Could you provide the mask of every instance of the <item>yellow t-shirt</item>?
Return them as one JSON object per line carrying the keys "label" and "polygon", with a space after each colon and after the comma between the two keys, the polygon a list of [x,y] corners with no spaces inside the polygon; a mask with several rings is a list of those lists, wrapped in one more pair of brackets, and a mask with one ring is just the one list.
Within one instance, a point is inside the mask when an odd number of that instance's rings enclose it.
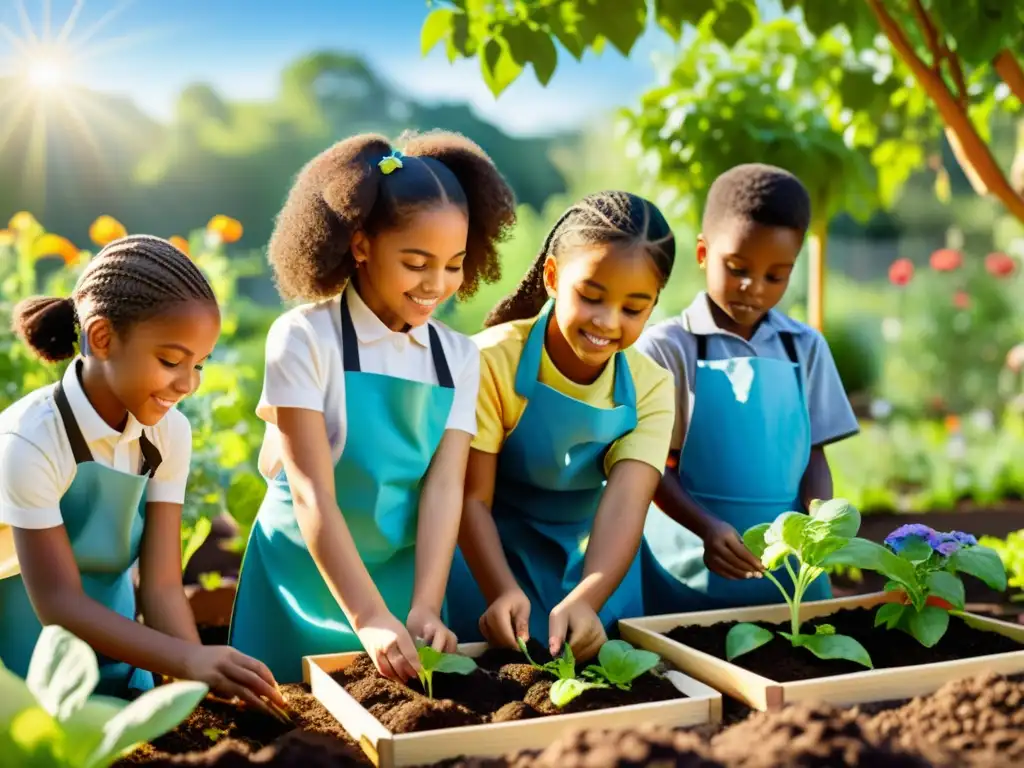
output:
{"label": "yellow t-shirt", "polygon": [[[487,329],[473,337],[481,352],[481,380],[477,406],[477,433],[471,447],[487,453],[498,453],[506,438],[515,427],[525,410],[526,400],[515,392],[515,378],[521,355],[535,318],[506,323]],[[615,442],[605,456],[605,472],[609,473],[614,464],[625,459],[641,460],[662,472],[665,466],[675,418],[675,384],[671,373],[634,348],[626,348],[625,354],[635,386],[638,422],[636,428]],[[556,368],[545,349],[542,354],[539,381],[570,397],[600,408],[612,408],[614,404],[614,365],[608,365],[593,383],[582,385],[568,379]]]}

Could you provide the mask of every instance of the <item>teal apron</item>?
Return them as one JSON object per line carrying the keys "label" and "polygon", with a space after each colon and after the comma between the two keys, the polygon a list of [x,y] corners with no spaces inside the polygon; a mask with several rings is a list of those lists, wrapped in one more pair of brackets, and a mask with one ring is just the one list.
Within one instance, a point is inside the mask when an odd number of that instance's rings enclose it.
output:
{"label": "teal apron", "polygon": [[[697,335],[697,363],[694,381],[694,406],[679,466],[681,484],[708,513],[732,525],[741,534],[754,525],[772,521],[784,511],[801,511],[800,486],[811,454],[810,424],[801,369],[791,333],[778,332],[790,360],[748,357],[717,361],[707,361],[707,335]],[[645,527],[645,545],[642,550],[645,607],[651,615],[785,602],[779,590],[767,579],[730,580],[710,572],[703,563],[703,541],[652,504]],[[806,591],[804,600],[830,599],[831,591],[827,575],[820,576]],[[773,573],[792,595],[793,584],[783,567]]]}
{"label": "teal apron", "polygon": [[[61,514],[80,573],[83,589],[89,597],[128,619],[136,620],[135,590],[131,567],[138,557],[144,526],[146,486],[162,461],[159,452],[143,434],[140,438],[143,466],[140,474],[127,474],[95,462],[73,414],[62,384],[58,381],[53,394],[77,465],[75,478],[60,502]],[[0,582],[0,660],[17,675],[24,677],[42,627],[31,604],[22,578],[18,574]],[[100,680],[95,693],[130,698],[155,686],[151,673],[99,654]]]}
{"label": "teal apron", "polygon": [[[404,624],[410,609],[414,582],[418,507],[423,480],[444,432],[454,397],[454,383],[436,330],[428,325],[430,348],[438,380],[437,385],[361,371],[357,334],[343,293],[340,306],[342,334],[347,431],[343,452],[334,470],[337,503],[367,570],[391,613]],[[302,656],[363,650],[362,645],[315,564],[297,522],[285,472],[268,483],[268,491],[253,525],[240,572],[230,630],[230,645],[266,664],[280,684],[302,681]]]}
{"label": "teal apron", "polygon": [[[608,448],[637,425],[635,388],[624,353],[615,354],[614,408],[598,408],[558,392],[538,380],[546,331],[553,304],[549,301],[532,327],[517,368],[515,384],[516,393],[527,400],[520,421],[506,439],[499,455],[492,513],[508,564],[531,603],[530,634],[547,645],[550,611],[581,581],[587,542],[606,482],[603,463]],[[478,623],[487,605],[460,551],[457,550],[447,590],[450,626],[462,642],[481,639]],[[598,614],[610,632],[619,618],[643,616],[639,560],[637,556],[622,581]]]}

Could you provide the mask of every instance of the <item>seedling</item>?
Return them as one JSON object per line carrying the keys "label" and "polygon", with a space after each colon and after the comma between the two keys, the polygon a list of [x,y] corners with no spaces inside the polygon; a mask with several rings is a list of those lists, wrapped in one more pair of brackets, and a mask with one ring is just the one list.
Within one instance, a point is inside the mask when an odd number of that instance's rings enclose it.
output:
{"label": "seedling", "polygon": [[625,640],[610,640],[603,644],[598,655],[598,665],[589,665],[582,674],[591,679],[603,681],[622,690],[630,690],[634,679],[655,668],[660,661],[660,657],[653,652],[636,649]]}
{"label": "seedling", "polygon": [[419,643],[418,654],[421,667],[418,675],[419,679],[425,690],[429,699],[433,699],[432,681],[434,673],[457,674],[465,675],[470,674],[477,669],[477,664],[472,658],[458,654],[449,654],[438,651],[426,644]]}
{"label": "seedling", "polygon": [[521,651],[526,657],[529,663],[535,668],[550,673],[560,680],[575,679],[575,658],[568,643],[564,643],[562,652],[560,656],[542,665],[537,663],[530,657],[526,643],[522,638],[517,638],[517,642]]}
{"label": "seedling", "polygon": [[946,633],[949,623],[949,609],[929,602],[928,597],[938,598],[951,606],[953,610],[962,611],[965,606],[965,588],[959,576],[960,572],[973,575],[994,590],[1003,591],[1008,587],[1006,570],[997,552],[989,547],[981,546],[973,535],[957,531],[940,533],[920,523],[900,526],[885,539],[885,546],[894,554],[897,567],[892,567],[893,560],[885,560],[886,568],[879,571],[889,579],[885,586],[886,591],[903,590],[909,602],[888,603],[880,607],[875,616],[875,627],[885,625],[887,629],[899,629],[911,635],[926,647],[933,647]]}
{"label": "seedling", "polygon": [[[813,635],[801,633],[800,605],[807,588],[831,565],[843,565],[875,570],[881,567],[894,567],[892,561],[900,561],[891,552],[872,542],[856,537],[861,521],[859,512],[845,499],[835,499],[826,502],[814,501],[808,514],[785,512],[773,522],[754,526],[743,534],[744,543],[766,568],[764,576],[780,590],[791,614],[790,632],[778,632],[795,647],[804,647],[821,659],[846,659],[870,668],[873,664],[866,649],[853,638],[835,633],[832,626],[819,627]],[[748,623],[739,623],[730,630],[726,639],[726,656],[730,661],[770,642],[774,636],[773,631]],[[794,585],[794,593],[790,595],[771,571],[785,567]]]}

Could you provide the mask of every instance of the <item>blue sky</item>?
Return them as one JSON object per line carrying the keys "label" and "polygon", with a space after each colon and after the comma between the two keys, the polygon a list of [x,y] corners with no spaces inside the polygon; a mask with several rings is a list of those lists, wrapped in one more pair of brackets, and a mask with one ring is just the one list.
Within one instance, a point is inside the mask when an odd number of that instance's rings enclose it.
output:
{"label": "blue sky", "polygon": [[[658,30],[650,30],[639,42],[628,60],[610,47],[599,57],[588,53],[580,64],[560,50],[559,69],[547,88],[541,87],[529,69],[497,100],[485,89],[476,60],[450,65],[440,47],[424,60],[419,50],[419,29],[428,11],[424,0],[0,0],[0,24],[19,38],[27,37],[19,5],[40,34],[48,6],[54,36],[79,5],[70,40],[80,41],[92,30],[83,46],[93,54],[74,68],[74,79],[95,89],[130,95],[146,112],[163,119],[169,115],[177,93],[190,82],[208,82],[229,98],[258,100],[273,97],[280,71],[290,60],[314,50],[332,49],[362,54],[381,75],[419,100],[469,102],[480,116],[515,134],[533,134],[576,125],[606,110],[629,103],[656,81],[651,53],[671,51],[672,41]],[[0,37],[0,73],[10,73],[19,61],[15,46],[5,34]]]}

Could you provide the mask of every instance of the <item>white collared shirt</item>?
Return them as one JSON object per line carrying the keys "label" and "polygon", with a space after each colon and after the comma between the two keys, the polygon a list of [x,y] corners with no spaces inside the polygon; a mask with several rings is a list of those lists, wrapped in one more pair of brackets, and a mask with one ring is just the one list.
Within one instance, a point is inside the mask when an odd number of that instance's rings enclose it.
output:
{"label": "white collared shirt", "polygon": [[[319,303],[303,305],[288,311],[274,322],[267,336],[264,388],[256,414],[268,424],[259,464],[261,473],[268,478],[276,477],[283,467],[279,446],[280,436],[276,426],[276,408],[298,408],[323,412],[333,461],[337,463],[345,445],[347,426],[339,296]],[[365,304],[351,284],[345,289],[349,310],[358,341],[361,370],[435,385],[438,381],[430,348],[428,324],[419,325],[408,332],[391,331]],[[438,333],[455,386],[454,399],[445,428],[476,434],[476,404],[480,379],[480,352],[470,338],[449,328],[435,319],[429,321]]]}
{"label": "white collared shirt", "polygon": [[857,433],[859,425],[845,391],[827,342],[818,331],[775,310],[770,310],[749,341],[718,327],[713,318],[706,292],[701,291],[687,309],[677,316],[648,327],[637,342],[636,347],[675,375],[677,396],[677,413],[671,448],[680,451],[685,439],[685,430],[692,417],[697,350],[696,335],[707,336],[707,356],[709,360],[756,356],[787,360],[788,356],[779,334],[780,330],[791,333],[804,378],[812,445],[823,446]]}
{"label": "white collared shirt", "polygon": [[[58,526],[63,522],[59,504],[77,474],[77,465],[53,396],[55,387],[50,385],[28,394],[0,414],[0,523],[16,527],[41,529]],[[87,399],[76,372],[77,359],[67,367],[62,380],[70,407],[95,462],[125,473],[139,473],[142,461],[139,439],[143,432],[161,454],[162,462],[147,486],[147,501],[180,504],[184,501],[191,455],[191,429],[187,417],[173,409],[154,427],[144,428],[130,413],[123,432],[116,431],[102,419]]]}

